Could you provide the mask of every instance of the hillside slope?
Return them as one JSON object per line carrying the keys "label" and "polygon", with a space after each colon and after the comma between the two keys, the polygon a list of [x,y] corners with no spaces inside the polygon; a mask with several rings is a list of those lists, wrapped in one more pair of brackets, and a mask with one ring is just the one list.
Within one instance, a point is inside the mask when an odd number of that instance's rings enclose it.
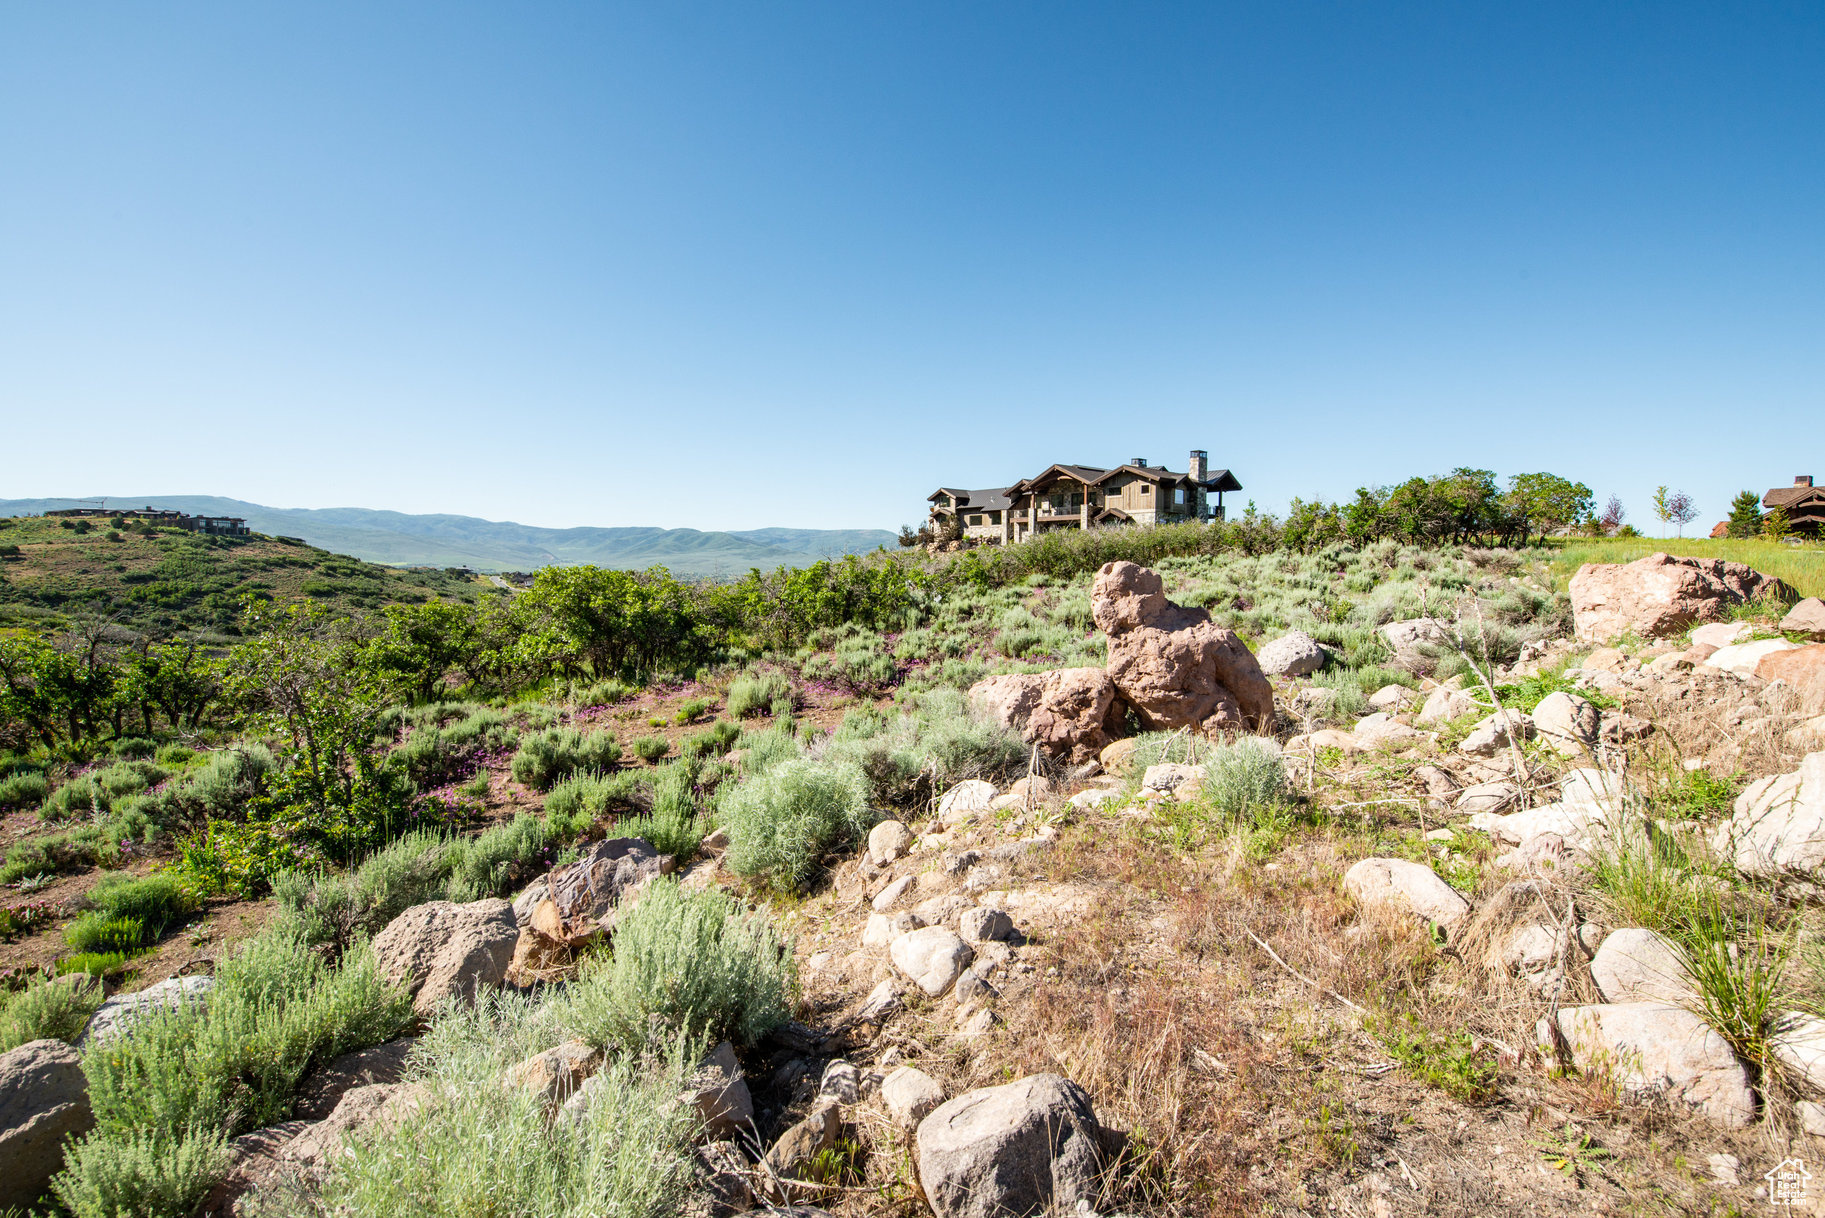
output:
{"label": "hillside slope", "polygon": [[99,617],[159,636],[180,631],[222,632],[235,626],[243,594],[260,593],[282,601],[305,596],[334,609],[376,608],[387,603],[421,602],[433,595],[460,600],[495,594],[477,579],[441,570],[400,571],[272,537],[205,537],[174,529],[112,528],[99,519],[85,532],[47,518],[0,519],[0,628],[54,624],[76,617]]}
{"label": "hillside slope", "polygon": [[[160,506],[195,513],[244,517],[256,532],[301,538],[312,545],[368,561],[396,565],[465,566],[484,571],[530,570],[550,564],[588,564],[637,570],[660,564],[683,576],[722,576],[740,574],[754,567],[803,566],[819,558],[866,552],[895,542],[895,535],[884,530],[821,530],[773,528],[731,533],[642,527],[550,529],[449,514],[414,514],[359,508],[307,509],[277,508],[216,496],[158,495],[108,498],[111,507]],[[79,505],[70,499],[0,499],[0,515],[30,514]]]}

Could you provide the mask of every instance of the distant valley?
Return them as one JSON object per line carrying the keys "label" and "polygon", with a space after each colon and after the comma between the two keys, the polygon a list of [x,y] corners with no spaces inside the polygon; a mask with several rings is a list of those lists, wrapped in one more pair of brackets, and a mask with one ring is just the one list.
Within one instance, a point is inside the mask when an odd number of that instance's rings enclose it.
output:
{"label": "distant valley", "polygon": [[[823,558],[866,552],[896,543],[896,534],[882,529],[830,530],[774,528],[721,532],[645,527],[622,527],[553,529],[446,514],[420,515],[359,508],[304,509],[271,507],[223,497],[189,495],[109,496],[109,508],[168,507],[194,514],[244,517],[255,532],[300,538],[314,546],[377,563],[398,565],[465,566],[485,572],[528,571],[551,564],[586,564],[637,570],[660,564],[683,576],[735,576],[755,567],[804,566]],[[0,499],[0,515],[18,515],[89,504],[75,499]]]}

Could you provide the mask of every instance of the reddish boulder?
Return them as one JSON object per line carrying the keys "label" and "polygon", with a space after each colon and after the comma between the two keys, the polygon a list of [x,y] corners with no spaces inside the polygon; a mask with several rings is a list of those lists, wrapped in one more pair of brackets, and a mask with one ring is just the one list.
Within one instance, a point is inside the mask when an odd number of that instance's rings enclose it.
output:
{"label": "reddish boulder", "polygon": [[1825,713],[1825,644],[1816,644],[1771,653],[1761,658],[1754,669],[1754,675],[1766,681],[1781,680],[1793,687],[1800,700],[1801,708],[1808,714]]}
{"label": "reddish boulder", "polygon": [[1077,765],[1093,759],[1121,732],[1125,709],[1117,700],[1115,686],[1104,669],[1086,667],[1058,670],[1045,674],[1039,703],[1028,722],[1025,738],[1051,755]]}
{"label": "reddish boulder", "polygon": [[1092,589],[1093,618],[1109,639],[1108,673],[1121,700],[1133,707],[1144,726],[1153,731],[1195,727],[1208,733],[1246,731],[1271,726],[1274,716],[1272,688],[1253,656],[1234,633],[1213,624],[1207,611],[1175,605],[1165,599],[1159,574],[1129,562],[1115,562],[1101,567]]}
{"label": "reddish boulder", "polygon": [[1023,673],[992,676],[975,683],[968,692],[969,706],[978,714],[1010,731],[1024,734],[1025,726],[1038,706],[1046,673]]}
{"label": "reddish boulder", "polygon": [[1075,668],[1035,674],[1008,674],[984,679],[970,688],[969,699],[972,708],[1056,758],[1078,765],[1097,756],[1121,730],[1125,708],[1117,701],[1115,687],[1103,669]]}
{"label": "reddish boulder", "polygon": [[1584,564],[1569,582],[1576,634],[1584,641],[1611,642],[1631,632],[1645,638],[1663,637],[1682,633],[1696,622],[1721,620],[1729,607],[1762,596],[1777,595],[1787,591],[1780,581],[1763,575],[1745,564],[1656,553],[1627,564]]}

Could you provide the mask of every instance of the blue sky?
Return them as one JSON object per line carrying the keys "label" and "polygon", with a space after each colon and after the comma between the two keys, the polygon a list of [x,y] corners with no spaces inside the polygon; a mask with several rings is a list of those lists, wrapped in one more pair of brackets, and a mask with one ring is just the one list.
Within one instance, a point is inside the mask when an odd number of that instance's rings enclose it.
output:
{"label": "blue sky", "polygon": [[1139,455],[1177,467],[1200,446],[1265,508],[1469,463],[1507,473],[1547,468],[1621,495],[1638,525],[1656,483],[1689,489],[1709,524],[1734,492],[1825,472],[1825,13],[1817,4],[1048,4],[8,5],[0,24],[0,496],[215,493],[281,506],[366,506],[564,525],[895,527],[918,518],[933,485],[996,485],[1060,460],[1105,464]]}

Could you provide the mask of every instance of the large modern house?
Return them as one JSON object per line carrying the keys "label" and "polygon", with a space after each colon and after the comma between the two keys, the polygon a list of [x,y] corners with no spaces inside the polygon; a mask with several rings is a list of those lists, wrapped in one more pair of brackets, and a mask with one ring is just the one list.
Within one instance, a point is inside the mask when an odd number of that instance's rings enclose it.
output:
{"label": "large modern house", "polygon": [[1825,488],[1814,488],[1812,475],[1795,477],[1793,486],[1772,488],[1763,496],[1763,506],[1768,509],[1782,508],[1786,512],[1790,528],[1796,535],[1817,536],[1825,534]]}
{"label": "large modern house", "polygon": [[1243,489],[1229,470],[1209,471],[1206,451],[1191,450],[1187,473],[1154,466],[1141,457],[1112,468],[1057,463],[1036,475],[1005,487],[976,490],[942,487],[928,497],[933,527],[957,520],[963,537],[997,543],[1022,540],[1037,532],[1061,528],[1088,528],[1120,524],[1147,525],[1224,519],[1223,493]]}

